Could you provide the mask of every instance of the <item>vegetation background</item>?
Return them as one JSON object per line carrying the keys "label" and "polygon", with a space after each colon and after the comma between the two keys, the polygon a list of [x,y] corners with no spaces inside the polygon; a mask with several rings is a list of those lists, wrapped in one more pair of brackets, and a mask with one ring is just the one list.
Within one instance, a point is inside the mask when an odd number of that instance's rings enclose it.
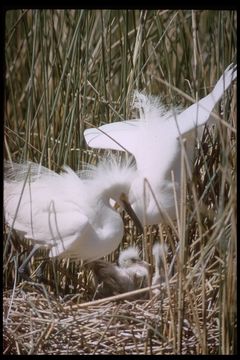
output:
{"label": "vegetation background", "polygon": [[[6,227],[4,234],[3,275],[3,296],[4,354],[231,354],[236,353],[237,338],[236,327],[236,90],[234,84],[216,109],[218,120],[214,127],[206,128],[201,144],[196,145],[196,156],[193,180],[186,184],[187,192],[186,202],[175,230],[161,225],[147,228],[143,239],[138,237],[131,221],[125,216],[125,235],[120,248],[136,242],[141,249],[146,260],[151,261],[151,248],[154,241],[165,241],[170,248],[165,264],[165,272],[174,263],[173,275],[162,288],[160,296],[141,301],[125,300],[108,302],[80,307],[86,302],[93,299],[94,289],[90,272],[80,264],[71,263],[68,259],[46,266],[46,277],[55,281],[55,288],[45,287],[43,293],[17,279],[17,267],[30,247]],[[176,105],[186,107],[210,92],[218,79],[230,63],[236,62],[237,42],[237,11],[179,10],[12,10],[5,13],[5,42],[4,159],[16,161],[32,160],[57,171],[64,163],[76,170],[81,169],[83,162],[95,163],[103,153],[86,148],[83,135],[84,128],[136,116],[131,107],[132,95],[135,88],[160,97],[166,106]],[[31,264],[31,273],[35,270],[46,253],[42,251]],[[116,261],[119,249],[106,259]]]}

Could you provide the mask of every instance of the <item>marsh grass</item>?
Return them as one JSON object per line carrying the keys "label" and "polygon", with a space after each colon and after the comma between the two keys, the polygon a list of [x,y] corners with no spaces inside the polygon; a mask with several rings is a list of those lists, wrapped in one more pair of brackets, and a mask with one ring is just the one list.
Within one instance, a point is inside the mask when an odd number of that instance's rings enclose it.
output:
{"label": "marsh grass", "polygon": [[[4,354],[11,354],[232,354],[236,352],[236,122],[236,85],[234,84],[216,109],[217,119],[214,126],[206,127],[201,144],[197,144],[193,177],[187,181],[187,164],[182,156],[183,172],[181,210],[177,222],[170,227],[161,225],[146,228],[143,239],[137,235],[131,220],[124,216],[125,234],[120,248],[135,243],[142,249],[144,258],[152,263],[151,248],[154,241],[166,242],[170,251],[163,262],[167,278],[158,297],[150,295],[150,300],[135,301],[114,299],[92,304],[94,292],[91,274],[82,264],[71,263],[68,259],[47,264],[44,275],[56,285],[38,289],[17,279],[17,268],[32,245],[21,240],[17,234],[6,227],[4,234],[3,280],[3,296]],[[137,10],[15,10],[6,12],[5,62],[6,60],[4,138],[5,158],[14,161],[32,160],[57,171],[66,163],[75,170],[81,169],[85,162],[96,163],[105,152],[87,149],[83,137],[83,129],[116,120],[131,118],[134,114],[131,108],[132,93],[134,89],[144,90],[148,93],[160,96],[166,105],[188,106],[208,93],[228,65],[236,60],[236,11]],[[48,253],[42,249],[29,265],[32,274]],[[115,262],[118,250],[106,258]]]}

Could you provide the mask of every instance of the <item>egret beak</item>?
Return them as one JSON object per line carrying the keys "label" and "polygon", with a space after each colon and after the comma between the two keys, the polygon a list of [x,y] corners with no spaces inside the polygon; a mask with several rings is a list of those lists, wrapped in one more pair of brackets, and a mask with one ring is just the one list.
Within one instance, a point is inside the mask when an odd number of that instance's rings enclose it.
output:
{"label": "egret beak", "polygon": [[124,209],[131,218],[136,226],[137,229],[139,234],[142,234],[143,232],[143,227],[141,223],[131,206],[126,195],[123,192],[120,197],[121,203],[122,201],[123,207]]}
{"label": "egret beak", "polygon": [[140,262],[142,266],[143,266],[148,270],[151,266],[149,263],[143,260],[141,261]]}

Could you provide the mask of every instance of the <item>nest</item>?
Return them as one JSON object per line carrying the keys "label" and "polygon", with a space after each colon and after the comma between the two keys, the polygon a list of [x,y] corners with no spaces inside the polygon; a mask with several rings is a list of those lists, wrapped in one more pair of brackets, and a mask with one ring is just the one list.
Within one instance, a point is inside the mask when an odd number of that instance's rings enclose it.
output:
{"label": "nest", "polygon": [[[177,308],[174,308],[176,292],[174,282],[171,287],[171,300],[167,294],[166,289],[162,288],[158,294],[150,293],[148,300],[131,300],[130,293],[90,302],[76,303],[76,296],[66,302],[47,291],[43,285],[39,285],[39,289],[35,289],[31,284],[26,282],[21,284],[14,290],[4,291],[3,321],[4,335],[4,354],[59,354],[64,355],[79,354],[110,354],[114,355],[135,354],[175,354],[180,352],[184,354],[198,354],[202,352],[202,340],[197,328],[203,326],[194,322],[194,318],[190,312],[185,311],[185,318],[181,318],[181,327],[175,323]],[[215,315],[210,317],[206,325],[208,333],[208,353],[218,353],[219,326]]]}
{"label": "nest", "polygon": [[[235,299],[234,265],[236,261],[235,255],[230,257],[224,272],[218,270],[222,264],[217,248],[213,247],[206,252],[206,270],[202,272],[198,258],[194,263],[194,252],[188,259],[185,272],[181,272],[180,262],[176,261],[170,277],[155,289],[146,288],[102,299],[96,300],[96,288],[90,268],[63,260],[46,265],[44,276],[54,284],[44,285],[26,281],[16,285],[15,276],[17,269],[13,267],[13,262],[9,262],[5,270],[5,279],[3,297],[3,354],[59,354],[64,355],[79,354],[127,355],[134,354],[220,354],[233,353],[236,342]],[[169,272],[172,261],[176,254],[171,252],[166,264]],[[38,264],[37,258],[30,265],[30,273],[34,274]],[[58,276],[54,281],[54,271]]]}

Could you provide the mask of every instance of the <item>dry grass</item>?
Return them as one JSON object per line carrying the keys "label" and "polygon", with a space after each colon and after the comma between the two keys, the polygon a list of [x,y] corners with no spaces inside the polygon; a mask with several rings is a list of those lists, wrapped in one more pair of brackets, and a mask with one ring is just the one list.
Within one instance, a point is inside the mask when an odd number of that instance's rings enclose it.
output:
{"label": "dry grass", "polygon": [[[54,283],[46,288],[17,280],[17,269],[30,245],[8,229],[4,233],[3,276],[3,308],[4,354],[236,354],[237,339],[236,334],[236,219],[236,87],[235,83],[215,112],[219,117],[215,128],[206,128],[202,143],[197,145],[193,181],[183,182],[182,193],[186,194],[177,223],[170,227],[161,225],[147,228],[143,237],[138,237],[130,219],[124,216],[125,234],[120,248],[135,243],[143,250],[144,259],[152,263],[151,250],[154,241],[166,241],[170,250],[165,262],[165,271],[170,273],[158,297],[150,295],[149,300],[110,299],[94,303],[94,288],[91,272],[81,264],[73,264],[66,259],[48,264],[43,275]],[[94,163],[103,153],[86,149],[83,138],[83,128],[132,116],[130,106],[132,90],[137,88],[162,97],[164,103],[185,106],[208,93],[228,64],[236,59],[236,11],[171,11],[167,10],[141,11],[83,11],[35,11],[19,10],[6,13],[6,83],[5,106],[5,158],[15,160],[32,160],[56,170],[65,163],[78,170],[84,162]],[[30,272],[34,273],[39,264],[47,255],[43,249],[30,265]],[[106,259],[114,262],[120,249],[118,249]]]}
{"label": "dry grass", "polygon": [[[78,304],[71,300],[59,302],[54,296],[35,291],[23,284],[15,292],[12,302],[13,291],[9,291],[4,293],[4,307],[5,321],[4,328],[5,354],[114,354],[118,355],[129,354],[170,354],[177,353],[177,329],[173,326],[166,289],[161,289],[161,295],[155,296],[148,300],[123,300],[107,301],[107,300]],[[196,301],[194,308],[190,308],[185,312],[183,320],[181,354],[203,354],[204,339],[199,336],[199,327],[203,328],[203,320],[198,313],[201,308],[201,289],[191,289],[187,297],[191,305]],[[208,285],[206,297],[206,306],[211,309],[207,314],[208,350],[209,354],[216,354],[219,346],[219,327],[217,315],[219,309],[211,303],[216,293],[216,287],[219,281]],[[171,281],[170,289],[171,295],[171,311],[177,312],[176,291],[176,281]]]}

